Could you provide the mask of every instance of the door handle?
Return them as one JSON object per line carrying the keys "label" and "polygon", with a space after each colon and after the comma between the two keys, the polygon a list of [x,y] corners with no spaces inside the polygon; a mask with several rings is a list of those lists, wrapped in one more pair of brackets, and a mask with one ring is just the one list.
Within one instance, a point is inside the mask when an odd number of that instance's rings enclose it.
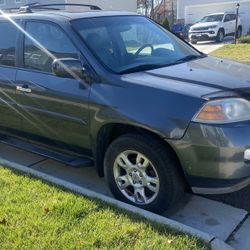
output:
{"label": "door handle", "polygon": [[16,86],[16,91],[19,91],[25,93],[30,93],[33,91],[31,89],[25,86]]}

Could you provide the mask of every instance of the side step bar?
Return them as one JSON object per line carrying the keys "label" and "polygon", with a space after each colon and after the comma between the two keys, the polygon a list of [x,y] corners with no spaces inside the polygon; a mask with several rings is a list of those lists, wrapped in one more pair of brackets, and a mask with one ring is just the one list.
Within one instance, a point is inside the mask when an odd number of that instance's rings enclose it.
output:
{"label": "side step bar", "polygon": [[44,148],[30,144],[14,138],[10,137],[11,136],[0,135],[0,142],[7,145],[20,149],[42,156],[61,162],[75,168],[88,167],[94,166],[94,164],[92,160],[91,159],[74,156],[70,156],[62,153],[60,152],[50,151]]}

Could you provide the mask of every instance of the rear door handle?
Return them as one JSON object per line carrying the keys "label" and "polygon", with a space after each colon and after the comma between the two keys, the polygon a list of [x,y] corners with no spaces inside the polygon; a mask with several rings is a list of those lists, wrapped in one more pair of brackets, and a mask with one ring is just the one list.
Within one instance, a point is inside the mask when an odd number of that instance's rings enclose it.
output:
{"label": "rear door handle", "polygon": [[32,91],[29,87],[28,89],[28,85],[27,87],[25,86],[16,86],[16,91],[22,92],[25,93],[31,93]]}

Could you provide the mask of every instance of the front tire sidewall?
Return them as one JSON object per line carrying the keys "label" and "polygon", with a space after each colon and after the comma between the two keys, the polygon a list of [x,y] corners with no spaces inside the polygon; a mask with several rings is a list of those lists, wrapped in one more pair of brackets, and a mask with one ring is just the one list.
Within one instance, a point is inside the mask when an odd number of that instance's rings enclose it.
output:
{"label": "front tire sidewall", "polygon": [[[104,163],[105,169],[105,175],[111,191],[116,198],[120,200],[135,206],[151,211],[159,213],[163,213],[170,204],[173,199],[172,194],[172,188],[174,184],[170,174],[168,175],[164,166],[166,163],[162,162],[162,161],[155,151],[147,145],[131,138],[124,138],[117,141],[110,146],[106,154]],[[151,203],[143,205],[136,204],[125,197],[121,192],[116,183],[114,176],[113,170],[115,161],[117,156],[121,153],[128,150],[136,151],[146,156],[151,162],[154,166],[159,178],[160,182],[159,191],[156,197]]]}
{"label": "front tire sidewall", "polygon": [[224,36],[224,31],[223,30],[219,30],[217,37],[216,41],[217,39],[217,42],[222,43],[224,39],[225,35]]}

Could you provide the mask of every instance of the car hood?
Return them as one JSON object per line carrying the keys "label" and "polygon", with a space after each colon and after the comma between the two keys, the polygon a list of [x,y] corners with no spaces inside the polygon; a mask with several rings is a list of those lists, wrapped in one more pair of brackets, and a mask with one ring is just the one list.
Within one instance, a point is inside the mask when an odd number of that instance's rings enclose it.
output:
{"label": "car hood", "polygon": [[202,23],[197,23],[191,26],[191,29],[196,28],[204,28],[212,26],[219,25],[220,22],[200,22]]}
{"label": "car hood", "polygon": [[147,85],[151,87],[160,88],[170,91],[173,91],[187,95],[199,97],[221,91],[230,91],[240,89],[250,89],[250,65],[245,64],[229,60],[207,56],[207,57],[171,66],[148,71],[135,73],[124,76],[132,82],[138,84]]}

